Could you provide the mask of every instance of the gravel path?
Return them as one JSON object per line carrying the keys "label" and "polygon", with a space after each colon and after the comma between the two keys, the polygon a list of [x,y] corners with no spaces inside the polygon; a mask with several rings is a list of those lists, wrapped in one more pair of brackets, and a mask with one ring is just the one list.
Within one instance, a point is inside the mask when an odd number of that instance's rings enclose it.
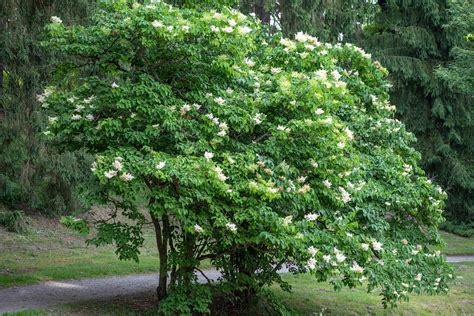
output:
{"label": "gravel path", "polygon": [[[50,281],[35,285],[20,286],[2,289],[0,289],[0,314],[11,311],[17,311],[32,308],[47,307],[64,304],[90,300],[103,300],[121,297],[147,291],[155,291],[158,281],[158,274],[133,275],[91,279],[56,281]],[[457,262],[474,261],[474,255],[468,256],[447,256],[447,262]],[[218,271],[210,269],[205,271],[206,276],[212,280],[217,280],[220,275]],[[203,276],[198,273],[199,282],[207,282]],[[288,271],[283,268],[282,272]]]}

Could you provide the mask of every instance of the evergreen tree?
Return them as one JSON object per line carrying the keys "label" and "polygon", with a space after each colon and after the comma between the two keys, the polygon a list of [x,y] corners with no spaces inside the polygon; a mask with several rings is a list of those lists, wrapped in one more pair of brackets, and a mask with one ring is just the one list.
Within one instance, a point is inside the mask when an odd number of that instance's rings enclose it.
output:
{"label": "evergreen tree", "polygon": [[44,26],[54,14],[67,17],[69,21],[79,21],[88,14],[88,10],[91,0],[2,0],[0,4],[0,146],[0,206],[11,208],[36,209],[50,213],[58,213],[73,210],[79,206],[75,192],[75,186],[83,177],[83,168],[76,158],[77,154],[65,154],[59,155],[44,145],[38,134],[40,121],[37,109],[39,105],[35,97],[43,87],[54,60],[53,56],[39,46]]}
{"label": "evergreen tree", "polygon": [[380,10],[376,17],[375,23],[367,29],[367,47],[383,65],[389,69],[393,85],[392,96],[393,103],[397,105],[399,115],[406,125],[418,138],[417,146],[423,157],[423,167],[432,178],[446,188],[449,198],[447,205],[448,217],[468,222],[474,220],[474,166],[473,161],[474,139],[472,95],[472,42],[468,43],[464,40],[469,28],[472,30],[472,2],[466,1],[427,0],[423,1],[379,0]]}
{"label": "evergreen tree", "polygon": [[362,25],[368,21],[373,14],[376,7],[372,3],[372,1],[348,0],[290,0],[286,1],[266,0],[242,0],[239,5],[243,11],[249,13],[254,12],[265,23],[273,25],[270,30],[277,31],[281,30],[285,35],[291,35],[301,31],[317,36],[321,40],[334,42],[340,40],[354,42],[361,39],[361,33]]}

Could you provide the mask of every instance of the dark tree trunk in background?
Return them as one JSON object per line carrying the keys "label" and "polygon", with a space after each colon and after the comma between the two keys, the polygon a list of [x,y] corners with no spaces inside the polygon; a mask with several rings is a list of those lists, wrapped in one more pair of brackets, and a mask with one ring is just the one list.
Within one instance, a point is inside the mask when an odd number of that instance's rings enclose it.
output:
{"label": "dark tree trunk in background", "polygon": [[254,11],[257,17],[265,24],[270,24],[270,13],[267,11],[266,10],[264,4],[264,0],[263,2],[262,0],[257,3],[254,4]]}

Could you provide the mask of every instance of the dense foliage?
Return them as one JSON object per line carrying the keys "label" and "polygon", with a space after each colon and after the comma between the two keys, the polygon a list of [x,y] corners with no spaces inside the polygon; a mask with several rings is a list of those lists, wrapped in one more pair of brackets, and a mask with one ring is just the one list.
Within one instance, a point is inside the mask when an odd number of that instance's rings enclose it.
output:
{"label": "dense foliage", "polygon": [[37,113],[38,105],[36,95],[43,87],[45,82],[49,80],[50,67],[56,58],[47,51],[42,50],[39,44],[45,23],[47,23],[51,15],[60,14],[75,23],[88,15],[88,5],[93,1],[81,0],[54,1],[4,0],[0,2],[0,153],[0,208],[33,210],[38,210],[45,214],[55,214],[69,212],[78,209],[79,205],[76,187],[87,179],[83,172],[84,166],[77,159],[77,154],[66,153],[59,155],[51,148],[46,146],[37,135],[41,125],[45,126],[43,118]]}
{"label": "dense foliage", "polygon": [[474,221],[474,163],[473,159],[474,147],[474,133],[473,78],[474,64],[472,42],[469,38],[469,32],[472,32],[474,7],[472,1],[451,1],[441,0],[419,1],[392,1],[379,1],[382,10],[377,14],[376,20],[367,31],[367,47],[383,65],[390,70],[390,78],[394,85],[391,95],[393,101],[397,106],[400,117],[410,131],[414,132],[418,140],[416,147],[423,154],[422,166],[429,176],[446,189],[450,197],[447,203],[448,214],[451,219],[468,223]]}
{"label": "dense foliage", "polygon": [[[206,312],[211,298],[209,287],[195,284],[201,261],[209,259],[222,274],[223,281],[215,286],[235,300],[245,302],[266,285],[277,282],[286,288],[277,271],[285,264],[294,272],[311,272],[317,281],[330,280],[336,288],[359,286],[367,282],[369,289],[381,288],[385,303],[394,303],[412,293],[445,293],[450,270],[438,252],[431,252],[427,246],[439,242],[437,227],[440,222],[445,193],[429,181],[417,164],[420,155],[411,147],[415,138],[394,116],[395,107],[389,104],[385,69],[370,60],[370,55],[355,46],[324,44],[304,33],[297,33],[295,40],[265,35],[257,21],[234,10],[224,8],[221,12],[180,9],[155,1],[146,5],[124,1],[103,1],[88,27],[72,25],[58,17],[51,18],[47,48],[67,57],[58,67],[58,78],[39,98],[49,117],[49,128],[43,132],[62,150],[84,149],[96,157],[91,169],[101,187],[96,201],[113,206],[109,219],[97,223],[98,234],[91,242],[95,244],[116,243],[119,258],[138,260],[145,216],[141,210],[144,203],[155,227],[161,267],[158,293],[162,301],[160,307],[166,313]],[[130,221],[120,221],[118,214],[127,217]]]}

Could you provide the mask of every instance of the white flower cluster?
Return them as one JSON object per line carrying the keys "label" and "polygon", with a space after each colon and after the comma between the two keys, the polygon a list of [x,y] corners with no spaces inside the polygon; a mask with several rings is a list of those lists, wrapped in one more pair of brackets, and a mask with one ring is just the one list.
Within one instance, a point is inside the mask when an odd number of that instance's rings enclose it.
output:
{"label": "white flower cluster", "polygon": [[158,163],[155,167],[157,170],[161,170],[166,166],[166,162],[164,161],[162,161]]}
{"label": "white flower cluster", "polygon": [[41,103],[43,108],[48,108],[48,104],[46,102],[47,98],[52,94],[53,90],[51,88],[47,88],[42,92],[44,93],[36,95],[36,97],[37,101]]}
{"label": "white flower cluster", "polygon": [[219,131],[217,134],[218,136],[223,137],[227,135],[229,127],[228,127],[227,123],[223,122],[220,121],[219,118],[216,117],[211,113],[205,115],[208,119],[212,121],[213,124],[218,126],[219,127]]}
{"label": "white flower cluster", "polygon": [[56,16],[52,16],[50,19],[50,21],[53,23],[60,24],[64,21],[60,20],[62,19]]}
{"label": "white flower cluster", "polygon": [[196,224],[195,224],[193,228],[195,229],[193,230],[197,233],[201,233],[205,231],[204,230],[200,225]]}
{"label": "white flower cluster", "polygon": [[[104,176],[109,179],[113,178],[114,177],[118,174],[118,172],[123,170],[123,163],[122,165],[123,158],[121,157],[116,157],[113,163],[112,164],[113,169],[107,170],[109,171],[104,172]],[[120,179],[126,182],[133,180],[135,178],[132,174],[125,172],[120,175]],[[95,171],[96,166],[95,162],[91,170]]]}
{"label": "white flower cluster", "polygon": [[[222,32],[227,33],[233,33],[235,29],[237,29],[237,33],[241,35],[246,35],[252,32],[252,28],[248,27],[249,26],[241,25],[239,26],[237,21],[233,18],[229,18],[226,22],[227,25],[223,27],[218,27],[214,25],[211,25],[210,28],[211,32],[216,33]],[[216,12],[212,17],[216,20],[223,20],[227,18],[224,14]],[[238,19],[239,20],[245,20],[246,16],[240,13],[239,12]]]}
{"label": "white flower cluster", "polygon": [[356,273],[363,273],[365,269],[360,266],[359,265],[356,261],[353,261],[353,264],[351,268],[349,269],[352,271]]}
{"label": "white flower cluster", "polygon": [[225,182],[228,178],[223,172],[222,168],[218,167],[220,166],[215,166],[213,169],[215,173],[216,171],[217,177],[220,181]]}
{"label": "white flower cluster", "polygon": [[237,231],[237,227],[236,224],[232,223],[227,223],[226,226],[226,228],[233,232],[236,232]]}
{"label": "white flower cluster", "polygon": [[350,194],[342,187],[338,187],[338,189],[341,195],[339,199],[345,203],[347,203],[351,201],[351,199]]}
{"label": "white flower cluster", "polygon": [[315,256],[319,251],[320,250],[312,246],[310,246],[307,250],[308,254],[311,256],[310,259],[307,260],[306,267],[308,270],[312,270],[316,269],[317,260],[314,258]]}
{"label": "white flower cluster", "polygon": [[316,221],[319,216],[319,214],[313,213],[309,213],[305,215],[304,218],[305,219],[309,221]]}

